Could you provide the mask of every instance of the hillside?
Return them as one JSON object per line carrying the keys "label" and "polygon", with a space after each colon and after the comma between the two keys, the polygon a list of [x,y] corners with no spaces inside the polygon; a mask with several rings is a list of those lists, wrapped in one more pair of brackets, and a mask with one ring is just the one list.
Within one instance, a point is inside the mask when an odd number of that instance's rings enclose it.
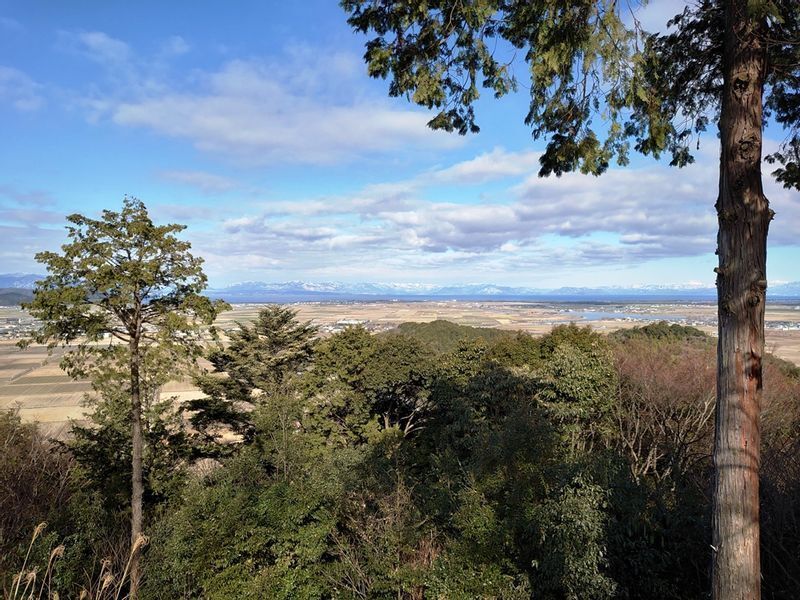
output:
{"label": "hillside", "polygon": [[18,306],[20,303],[30,301],[32,298],[32,291],[21,288],[0,288],[0,306]]}
{"label": "hillside", "polygon": [[428,323],[410,322],[402,323],[396,329],[388,331],[383,335],[405,335],[419,340],[439,354],[455,351],[460,341],[469,341],[482,340],[489,344],[510,336],[509,332],[497,329],[472,327],[464,325],[460,325],[444,320],[436,320]]}

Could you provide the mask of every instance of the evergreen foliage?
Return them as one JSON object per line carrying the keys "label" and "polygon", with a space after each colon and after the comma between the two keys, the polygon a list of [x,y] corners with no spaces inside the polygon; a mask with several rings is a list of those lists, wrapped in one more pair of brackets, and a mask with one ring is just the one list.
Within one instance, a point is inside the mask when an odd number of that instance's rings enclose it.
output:
{"label": "evergreen foliage", "polygon": [[227,344],[219,344],[207,355],[214,371],[197,376],[195,381],[207,397],[188,402],[187,408],[194,413],[191,417],[192,424],[206,443],[208,451],[212,451],[222,431],[219,427],[226,427],[249,443],[253,437],[252,410],[256,406],[275,401],[274,396],[290,394],[293,380],[309,361],[316,329],[308,323],[300,324],[296,322],[296,311],[275,304],[261,310],[252,325],[237,323],[237,328],[229,332]]}
{"label": "evergreen foliage", "polygon": [[665,321],[659,321],[659,322],[642,326],[638,326],[628,329],[621,329],[611,334],[610,337],[619,340],[630,340],[641,337],[645,338],[670,341],[683,340],[710,341],[709,336],[702,331],[694,327],[676,324],[670,324]]}
{"label": "evergreen foliage", "polygon": [[[54,344],[84,340],[91,343],[112,337],[127,343],[146,326],[147,332],[142,338],[148,342],[191,348],[184,342],[196,333],[199,325],[211,323],[223,303],[213,303],[199,293],[206,287],[206,278],[201,269],[202,260],[189,254],[190,244],[175,237],[186,227],[174,224],[159,226],[153,224],[143,203],[137,199],[125,198],[121,212],[104,211],[100,220],[77,214],[67,216],[69,242],[62,247],[62,253],[40,251],[35,258],[46,266],[49,275],[35,286],[33,301],[23,306],[43,324],[34,337],[35,342]],[[81,351],[90,352],[90,347],[82,344]]]}
{"label": "evergreen foliage", "polygon": [[[482,339],[461,341],[453,351],[439,355],[421,342],[401,335],[373,336],[359,326],[312,343],[290,310],[284,318],[259,319],[259,335],[242,334],[225,367],[263,386],[247,412],[251,436],[236,445],[225,442],[216,467],[192,474],[176,452],[191,440],[156,433],[164,447],[146,463],[151,542],[145,558],[141,598],[548,598],[640,598],[699,599],[707,597],[708,493],[713,412],[714,348],[679,330],[605,338],[585,328],[562,325],[544,337],[504,336],[490,346]],[[76,459],[66,497],[43,512],[53,521],[53,532],[34,551],[34,561],[46,561],[46,545],[62,539],[67,549],[53,579],[62,591],[86,584],[82,571],[121,537],[119,507],[124,506],[124,478],[116,486],[113,473],[126,465],[123,397],[100,404],[95,423],[66,448]],[[765,394],[764,439],[769,466],[764,468],[763,497],[766,598],[792,598],[800,568],[797,561],[800,445],[800,378],[781,361],[770,359],[766,365],[772,386]],[[298,361],[249,361],[274,339],[270,357],[295,356]],[[25,552],[19,542],[8,541],[14,558]],[[170,434],[183,435],[161,418]],[[415,425],[406,430],[409,414]]]}
{"label": "evergreen foliage", "polygon": [[[39,252],[35,258],[47,267],[48,275],[36,284],[32,301],[22,306],[42,323],[31,339],[21,342],[22,347],[32,341],[52,346],[74,344],[62,362],[62,367],[73,377],[89,377],[102,396],[125,399],[131,433],[130,548],[141,547],[144,524],[144,441],[142,410],[154,383],[167,368],[175,376],[175,367],[191,368],[201,352],[200,338],[226,304],[222,301],[213,302],[201,294],[207,283],[201,267],[203,260],[190,254],[190,244],[176,237],[184,226],[172,224],[158,226],[153,223],[144,204],[139,200],[125,197],[121,212],[104,210],[99,220],[76,214],[68,216],[68,242],[61,247],[62,252]],[[136,598],[139,579],[139,555],[133,552],[130,567],[130,596]],[[101,435],[114,435],[114,429],[122,424],[118,413],[101,431]],[[99,448],[85,431],[86,449]],[[108,387],[109,380],[114,382],[113,390]]]}
{"label": "evergreen foliage", "polygon": [[[88,489],[101,497],[106,513],[119,515],[121,523],[130,518],[132,450],[130,396],[127,389],[125,367],[126,357],[122,347],[117,346],[120,355],[114,369],[111,362],[104,362],[102,375],[98,373],[92,382],[93,392],[85,395],[86,423],[72,423],[69,439],[60,444],[75,460]],[[187,431],[172,397],[159,398],[157,390],[177,372],[166,356],[159,354],[153,347],[144,357],[148,378],[144,381],[142,411],[144,446],[143,462],[144,504],[148,509],[156,508],[182,486],[186,460],[191,454]]]}
{"label": "evergreen foliage", "polygon": [[456,349],[462,341],[473,341],[482,340],[488,344],[513,334],[496,329],[469,326],[456,324],[445,320],[436,320],[428,323],[418,323],[412,322],[402,323],[394,330],[387,331],[386,335],[392,335],[399,334],[419,340],[439,354],[449,353]]}
{"label": "evergreen foliage", "polygon": [[[365,59],[370,76],[389,80],[389,95],[407,97],[410,101],[436,111],[428,126],[464,134],[479,131],[474,108],[483,88],[498,98],[522,87],[530,88],[530,106],[524,118],[534,137],[548,140],[541,161],[540,175],[560,174],[576,170],[597,175],[607,170],[613,159],[620,165],[628,165],[630,149],[657,157],[667,152],[673,165],[683,166],[692,162],[693,134],[700,134],[720,116],[722,102],[724,7],[720,0],[705,0],[692,4],[671,19],[672,29],[665,35],[648,34],[620,4],[604,0],[582,0],[563,7],[546,2],[521,3],[492,0],[453,1],[396,0],[389,2],[341,0],[350,25],[359,32],[374,35],[366,44]],[[766,106],[769,115],[788,132],[779,150],[766,158],[780,167],[773,174],[787,187],[799,187],[800,112],[797,108],[800,85],[800,10],[794,0],[750,1],[748,15],[759,23],[759,37],[767,51]],[[514,69],[524,70],[525,84],[521,84]],[[525,67],[514,63],[518,55],[525,60]]]}

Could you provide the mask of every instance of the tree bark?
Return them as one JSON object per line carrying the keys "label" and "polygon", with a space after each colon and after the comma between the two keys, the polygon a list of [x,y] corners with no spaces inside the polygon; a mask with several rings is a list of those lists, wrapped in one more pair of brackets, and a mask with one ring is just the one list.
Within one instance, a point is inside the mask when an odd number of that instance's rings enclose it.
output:
{"label": "tree bark", "polygon": [[140,580],[140,568],[139,559],[140,551],[137,547],[137,541],[143,531],[143,448],[141,406],[141,388],[139,340],[134,336],[130,343],[131,408],[132,473],[131,516],[131,545],[130,580],[130,599],[133,600],[137,597]]}
{"label": "tree bark", "polygon": [[721,146],[719,197],[716,205],[719,224],[718,243],[719,265],[717,272],[719,330],[717,395],[714,450],[713,533],[712,589],[715,600],[761,599],[759,516],[760,409],[764,344],[764,312],[766,292],[766,239],[772,213],[763,192],[761,170],[762,122],[762,101],[766,64],[762,22],[752,16],[743,0],[725,0],[725,30],[723,64],[724,83],[720,124]]}

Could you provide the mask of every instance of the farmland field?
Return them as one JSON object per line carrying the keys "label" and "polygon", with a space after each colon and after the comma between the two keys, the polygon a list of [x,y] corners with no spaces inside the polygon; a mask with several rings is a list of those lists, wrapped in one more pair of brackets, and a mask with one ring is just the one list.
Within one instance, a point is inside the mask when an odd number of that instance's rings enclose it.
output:
{"label": "farmland field", "polygon": [[[468,302],[426,301],[420,302],[321,303],[303,303],[292,305],[301,320],[308,320],[319,326],[321,335],[329,335],[351,324],[361,324],[375,332],[387,330],[407,321],[425,322],[442,319],[465,325],[525,331],[537,335],[547,332],[555,325],[572,322],[588,325],[603,333],[661,320],[695,326],[712,335],[716,333],[716,306],[712,304],[575,304],[504,302]],[[87,382],[72,381],[57,367],[64,350],[55,350],[51,356],[43,347],[16,348],[14,339],[2,339],[0,343],[0,408],[17,407],[24,420],[40,422],[56,435],[64,429],[70,419],[81,419],[84,410],[80,403],[90,388]],[[766,348],[782,358],[800,365],[800,308],[799,303],[767,306]],[[217,324],[223,330],[235,327],[237,321],[246,322],[253,319],[262,305],[242,304],[221,316]],[[179,401],[197,397],[199,392],[190,381],[174,381],[162,387],[162,397],[174,397]],[[22,313],[16,309],[0,309],[0,317],[12,317]]]}

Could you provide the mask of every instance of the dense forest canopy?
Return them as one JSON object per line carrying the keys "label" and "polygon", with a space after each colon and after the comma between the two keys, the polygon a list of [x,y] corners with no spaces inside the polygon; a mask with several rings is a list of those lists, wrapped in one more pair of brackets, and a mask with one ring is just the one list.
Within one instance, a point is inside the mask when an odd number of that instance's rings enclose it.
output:
{"label": "dense forest canopy", "polygon": [[[151,539],[143,562],[142,598],[613,598],[706,598],[709,584],[707,561],[715,359],[714,342],[695,328],[659,323],[604,336],[578,326],[559,326],[543,337],[478,330],[450,323],[406,324],[381,337],[354,326],[322,340],[288,308],[272,306],[209,354],[214,369],[199,379],[209,398],[176,414],[174,404],[148,405],[144,412],[146,530]],[[8,412],[0,420],[3,486],[1,536],[5,589],[26,555],[29,534],[42,519],[51,523],[33,545],[28,565],[47,566],[49,551],[63,541],[63,556],[53,560],[51,586],[67,597],[97,582],[105,555],[117,556],[118,577],[124,567],[129,499],[130,441],[124,398],[108,397],[87,425],[53,451],[52,442]],[[800,502],[800,369],[770,356],[765,365],[771,384],[765,391],[763,500],[764,593],[767,598],[793,598],[800,575],[798,513]]]}

